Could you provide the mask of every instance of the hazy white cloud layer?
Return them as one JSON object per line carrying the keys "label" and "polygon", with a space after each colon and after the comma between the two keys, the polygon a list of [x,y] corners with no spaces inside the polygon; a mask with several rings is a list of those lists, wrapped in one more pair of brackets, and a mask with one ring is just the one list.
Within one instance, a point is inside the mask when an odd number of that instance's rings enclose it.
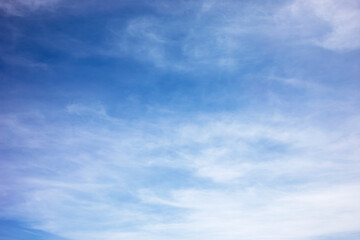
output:
{"label": "hazy white cloud layer", "polygon": [[[252,114],[245,116],[234,114],[207,115],[193,116],[184,120],[157,119],[149,122],[135,121],[130,122],[110,117],[101,106],[73,104],[57,114],[64,119],[71,117],[74,123],[68,124],[61,120],[51,120],[42,112],[32,112],[2,116],[2,145],[9,149],[19,149],[19,154],[32,153],[20,163],[8,161],[2,167],[2,176],[11,176],[1,188],[2,202],[6,210],[1,213],[3,217],[20,217],[29,221],[32,227],[53,233],[71,239],[198,239],[304,239],[344,232],[354,232],[359,230],[360,205],[359,158],[359,116],[353,115],[346,118],[341,126],[331,127],[315,123],[320,119],[292,117],[286,115]],[[17,202],[11,202],[15,195]]]}

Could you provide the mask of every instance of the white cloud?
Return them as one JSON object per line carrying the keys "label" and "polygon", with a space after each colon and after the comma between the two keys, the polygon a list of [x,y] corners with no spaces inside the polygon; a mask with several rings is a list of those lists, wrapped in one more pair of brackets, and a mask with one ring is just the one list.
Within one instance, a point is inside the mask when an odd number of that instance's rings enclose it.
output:
{"label": "white cloud", "polygon": [[302,40],[331,50],[341,51],[342,50],[351,50],[360,48],[360,5],[358,1],[354,0],[337,1],[333,0],[311,0],[305,1],[295,0],[281,9],[276,17],[279,25],[285,27],[282,29],[292,35],[302,38]]}
{"label": "white cloud", "polygon": [[147,228],[165,232],[174,231],[185,236],[189,239],[205,238],[210,239],[308,239],[318,236],[329,235],[335,233],[347,231],[358,231],[360,226],[356,220],[360,213],[360,206],[357,201],[360,189],[359,185],[338,185],[331,187],[322,187],[310,186],[304,189],[296,189],[284,191],[280,189],[273,189],[258,187],[254,188],[225,190],[194,190],[196,189],[174,191],[168,200],[149,198],[143,196],[144,200],[154,204],[167,204],[171,206],[188,209],[188,213],[185,218],[174,224],[149,225]]}
{"label": "white cloud", "polygon": [[[357,231],[360,227],[355,220],[360,214],[360,208],[356,200],[360,192],[358,175],[359,163],[359,127],[355,116],[342,120],[343,125],[331,129],[325,125],[318,126],[310,119],[299,119],[286,116],[271,118],[267,113],[248,115],[225,114],[194,117],[183,120],[161,120],[120,122],[108,116],[103,107],[74,104],[68,106],[66,111],[57,113],[62,117],[55,121],[41,114],[19,114],[2,121],[2,128],[12,131],[12,142],[3,142],[10,149],[14,147],[32,152],[27,158],[3,164],[3,170],[12,176],[0,192],[9,201],[16,196],[16,202],[5,202],[7,206],[2,216],[26,218],[33,227],[75,240],[85,239],[97,239],[103,235],[112,240],[125,236],[129,239],[164,239],[171,236],[175,239],[240,239],[303,239],[340,232]],[[192,182],[192,186],[168,183],[166,188],[150,176],[158,175],[158,167],[170,172],[174,169],[187,172]],[[35,149],[26,142],[38,142]],[[161,182],[173,181],[165,175]],[[92,121],[83,122],[83,116]],[[70,123],[63,120],[72,117]]]}
{"label": "white cloud", "polygon": [[313,45],[336,51],[344,51],[358,49],[360,44],[360,6],[356,0],[337,1],[333,0],[310,0],[306,1],[294,0],[280,4],[262,5],[244,2],[228,1],[204,1],[200,4],[185,1],[175,5],[161,4],[149,4],[157,10],[157,14],[135,18],[128,22],[127,26],[123,29],[115,24],[109,26],[114,39],[110,50],[105,51],[106,54],[115,55],[126,55],[134,57],[139,60],[153,63],[156,67],[180,70],[200,70],[204,67],[212,66],[224,70],[230,70],[241,69],[243,65],[253,62],[261,61],[262,53],[258,46],[255,49],[254,42],[261,44],[265,42],[276,46],[276,44],[289,46]]}

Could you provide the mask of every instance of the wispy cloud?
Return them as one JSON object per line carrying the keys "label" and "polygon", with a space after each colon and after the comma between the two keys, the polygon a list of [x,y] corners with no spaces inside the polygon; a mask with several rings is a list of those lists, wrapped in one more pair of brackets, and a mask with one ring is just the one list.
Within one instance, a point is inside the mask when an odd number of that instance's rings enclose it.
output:
{"label": "wispy cloud", "polygon": [[340,1],[327,0],[305,1],[299,1],[295,0],[280,10],[277,16],[278,20],[278,24],[284,26],[283,30],[290,34],[301,38],[302,40],[324,48],[337,51],[358,49],[360,46],[360,19],[360,7],[359,2],[355,0]]}
{"label": "wispy cloud", "polygon": [[[70,6],[67,1],[23,1],[1,1],[0,8],[4,13],[4,41],[0,41],[3,83],[0,96],[4,103],[0,107],[0,219],[13,219],[24,224],[26,229],[38,229],[69,240],[119,240],[177,239],[244,240],[309,240],[340,236],[359,233],[360,199],[359,157],[360,127],[357,54],[359,5],[354,1],[335,2],[331,0],[262,2],[246,1],[160,1],[132,2],[107,0],[106,4],[95,1],[84,3],[78,1]],[[65,18],[60,11],[54,16],[43,15],[40,10],[55,8],[67,10]]]}
{"label": "wispy cloud", "polygon": [[[227,1],[222,2],[216,1],[204,1],[200,4],[186,2],[180,5],[162,6],[159,11],[159,4],[154,5],[161,15],[151,15],[131,20],[123,30],[115,25],[110,26],[111,31],[114,35],[114,48],[112,52],[133,56],[140,60],[150,62],[159,67],[169,67],[180,70],[198,69],[205,66],[213,66],[222,69],[232,70],[241,68],[246,62],[260,61],[254,58],[254,41],[262,42],[264,38],[273,39],[273,44],[296,45],[300,44],[317,46],[336,51],[359,49],[360,20],[360,8],[357,1],[351,0],[343,2],[328,0],[320,0],[316,1],[289,1],[282,4],[268,5],[262,5],[245,2]],[[181,21],[177,16],[182,13]],[[258,55],[261,50],[257,49]]]}
{"label": "wispy cloud", "polygon": [[[318,126],[310,120],[291,118],[285,116],[271,119],[268,115],[255,115],[244,118],[233,114],[194,117],[180,122],[157,120],[147,123],[142,121],[122,124],[107,115],[105,108],[73,104],[67,107],[67,112],[72,115],[72,124],[64,124],[63,119],[52,122],[42,118],[41,125],[28,125],[21,115],[9,118],[1,124],[13,134],[13,144],[6,143],[7,149],[15,148],[29,151],[33,147],[28,142],[37,142],[33,157],[21,161],[21,165],[9,162],[3,163],[4,171],[10,171],[17,181],[7,183],[11,188],[1,188],[4,196],[14,194],[11,189],[17,189],[18,199],[15,203],[4,203],[9,206],[2,216],[18,216],[29,221],[32,227],[73,239],[97,239],[101,234],[113,240],[123,235],[130,239],[152,237],[159,239],[174,235],[196,240],[200,236],[212,239],[264,238],[271,239],[302,239],[339,232],[356,231],[359,227],[355,220],[360,215],[360,208],[356,200],[359,196],[358,161],[359,151],[357,147],[359,129],[352,117],[337,129]],[[189,176],[182,180],[192,182],[192,185],[170,183],[169,187],[164,187],[161,182],[154,181],[153,174],[158,174],[158,168],[181,170]],[[82,116],[92,120],[84,124]],[[151,181],[151,186],[144,188],[146,181]],[[165,177],[162,181],[175,181]],[[165,212],[173,212],[170,217]]]}
{"label": "wispy cloud", "polygon": [[[156,3],[152,7],[159,11],[161,17],[150,16],[130,20],[125,29],[118,28],[116,25],[109,26],[114,36],[114,45],[121,50],[122,54],[129,54],[136,57],[141,60],[149,61],[159,67],[171,67],[182,70],[187,70],[203,66],[215,66],[227,69],[231,69],[236,68],[239,62],[248,60],[251,45],[248,41],[247,34],[251,33],[251,27],[247,26],[248,21],[257,21],[262,20],[262,16],[255,15],[266,9],[254,5],[229,1],[222,3],[215,1],[205,1],[200,3],[194,3],[188,2],[178,5],[165,6],[159,7]],[[239,11],[242,13],[249,11],[246,15],[246,19],[238,17]],[[181,20],[177,17],[180,11],[183,17]]]}
{"label": "wispy cloud", "polygon": [[22,16],[27,12],[35,11],[46,7],[46,8],[54,6],[60,0],[4,0],[0,2],[0,9],[4,11],[6,14],[18,16]]}
{"label": "wispy cloud", "polygon": [[185,219],[179,223],[156,225],[150,226],[163,231],[171,230],[176,231],[191,239],[206,235],[210,239],[236,239],[240,238],[249,239],[306,239],[327,234],[346,231],[356,231],[359,226],[354,221],[359,213],[359,205],[355,199],[358,197],[359,185],[338,185],[330,188],[315,187],[296,189],[286,193],[284,191],[258,187],[229,192],[225,190],[186,190],[176,191],[172,193],[169,200],[158,201],[153,198],[145,199],[155,204],[167,204],[180,208],[189,209],[189,213]]}

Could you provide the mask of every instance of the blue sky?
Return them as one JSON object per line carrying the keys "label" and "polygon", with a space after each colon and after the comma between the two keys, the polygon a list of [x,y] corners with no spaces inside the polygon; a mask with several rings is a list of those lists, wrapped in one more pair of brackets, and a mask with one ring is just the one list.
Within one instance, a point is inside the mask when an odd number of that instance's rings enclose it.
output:
{"label": "blue sky", "polygon": [[35,239],[58,240],[170,240],[355,240],[360,238],[360,100],[360,2],[356,0],[337,0],[222,1],[210,0],[188,1],[137,1],[19,0],[1,0],[0,9],[0,240]]}

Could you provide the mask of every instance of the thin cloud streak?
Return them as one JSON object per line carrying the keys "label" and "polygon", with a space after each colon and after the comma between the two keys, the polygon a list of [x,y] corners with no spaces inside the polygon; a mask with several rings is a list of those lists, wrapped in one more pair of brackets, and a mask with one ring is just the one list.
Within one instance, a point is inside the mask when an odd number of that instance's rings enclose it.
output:
{"label": "thin cloud streak", "polygon": [[[185,4],[177,8],[178,12],[182,9],[192,9],[189,14],[184,16],[186,20],[177,18],[177,11],[173,12],[167,7],[160,11],[163,16],[158,18],[151,16],[138,18],[130,20],[124,30],[114,25],[109,26],[110,31],[113,35],[113,47],[109,53],[134,57],[141,61],[150,62],[159,68],[171,68],[182,71],[189,71],[210,66],[226,70],[238,69],[247,62],[259,61],[253,57],[254,40],[261,42],[264,37],[275,42],[291,46],[303,45],[308,46],[316,46],[335,51],[348,51],[360,48],[360,20],[360,7],[355,0],[349,0],[341,4],[331,0],[318,0],[316,1],[292,1],[275,7],[266,5],[262,6],[243,2],[229,1],[222,2],[214,1],[205,1],[201,4]],[[172,30],[177,28],[177,34]],[[172,17],[165,17],[168,13]]]}
{"label": "thin cloud streak", "polygon": [[24,16],[25,13],[35,11],[46,8],[50,8],[57,4],[60,0],[4,0],[0,2],[0,9],[4,11],[5,13],[9,15],[20,16]]}

